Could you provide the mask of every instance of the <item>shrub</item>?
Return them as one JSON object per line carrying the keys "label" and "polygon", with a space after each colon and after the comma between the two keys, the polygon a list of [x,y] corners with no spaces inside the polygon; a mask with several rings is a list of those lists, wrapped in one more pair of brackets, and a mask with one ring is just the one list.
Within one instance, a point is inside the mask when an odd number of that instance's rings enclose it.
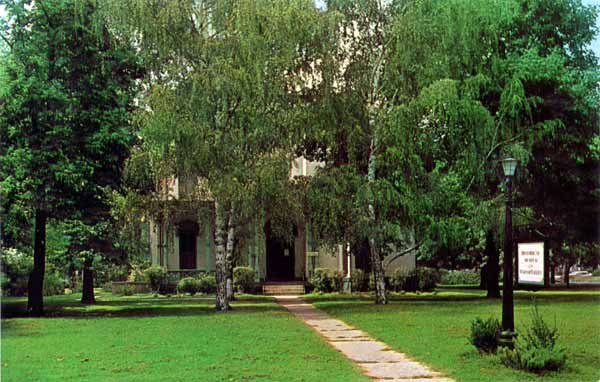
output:
{"label": "shrub", "polygon": [[332,284],[333,291],[338,292],[342,292],[344,287],[344,283],[343,285],[345,275],[344,274],[344,273],[340,271],[334,270],[335,271],[331,271],[330,276],[332,279],[331,285]]}
{"label": "shrub", "polygon": [[434,290],[437,284],[440,280],[440,276],[438,271],[434,269],[425,267],[421,267],[416,269],[417,278],[418,282],[418,291],[430,291]]}
{"label": "shrub", "polygon": [[456,271],[444,272],[441,276],[441,284],[450,285],[480,285],[480,273],[472,270],[462,270]]}
{"label": "shrub", "polygon": [[193,296],[194,295],[200,290],[200,281],[191,277],[185,277],[180,280],[177,285],[177,293],[183,294],[188,293]]}
{"label": "shrub", "polygon": [[159,266],[153,265],[155,266],[151,266],[144,271],[145,278],[153,292],[159,292],[165,285],[167,281],[167,272],[165,268]]}
{"label": "shrub", "polygon": [[351,275],[352,285],[352,289],[355,291],[365,291],[367,288],[367,281],[365,277],[364,271],[360,269],[356,269],[352,271]]}
{"label": "shrub", "polygon": [[128,285],[125,285],[121,290],[121,294],[124,296],[130,296],[134,295],[134,291],[132,287]]}
{"label": "shrub", "polygon": [[247,293],[253,290],[254,282],[256,274],[253,268],[247,267],[236,267],[233,271],[233,278],[234,286],[238,292],[243,293]]}
{"label": "shrub", "polygon": [[566,354],[562,347],[557,346],[558,335],[557,327],[551,328],[544,322],[535,305],[532,316],[532,324],[526,331],[524,336],[516,341],[514,349],[503,348],[500,352],[500,358],[505,365],[514,368],[536,373],[542,373],[548,371],[557,371],[564,367],[566,360]]}
{"label": "shrub", "polygon": [[497,351],[499,338],[501,330],[501,326],[498,320],[492,317],[491,317],[486,320],[478,318],[471,322],[470,343],[476,347],[480,352],[487,353],[494,353]]}
{"label": "shrub", "polygon": [[141,268],[138,266],[134,265],[131,269],[127,278],[126,281],[131,282],[147,282],[147,279],[145,275],[145,271]]}
{"label": "shrub", "polygon": [[416,271],[409,271],[402,269],[396,269],[390,278],[389,287],[392,290],[397,292],[402,291],[406,291],[413,292],[418,289],[418,284],[416,275]]}
{"label": "shrub", "polygon": [[121,266],[117,265],[113,265],[108,267],[106,277],[106,282],[119,281],[127,281],[128,279],[129,273],[129,269],[127,266],[123,265]]}
{"label": "shrub", "polygon": [[330,275],[331,271],[325,268],[316,268],[313,273],[313,275],[310,280],[310,283],[314,286],[314,290],[317,292],[327,293],[333,291],[333,280]]}
{"label": "shrub", "polygon": [[204,275],[198,279],[199,283],[199,291],[205,294],[212,294],[216,292],[216,279],[214,275]]}
{"label": "shrub", "polygon": [[600,276],[600,268],[598,268],[594,270],[593,269],[592,276]]}
{"label": "shrub", "polygon": [[29,275],[33,267],[33,258],[13,248],[7,248],[2,250],[3,252],[1,257],[2,279],[2,292],[4,295],[15,296],[21,296],[26,295]]}
{"label": "shrub", "polygon": [[59,295],[64,294],[64,291],[67,284],[66,280],[57,273],[46,273],[43,284],[43,292],[44,296]]}
{"label": "shrub", "polygon": [[343,283],[344,275],[342,272],[325,268],[315,268],[313,275],[309,281],[314,288],[315,292],[320,292],[327,293],[335,291],[339,292],[343,290]]}
{"label": "shrub", "polygon": [[411,292],[420,291],[433,291],[440,279],[439,272],[431,268],[422,267],[410,271],[399,269],[395,270],[388,283],[390,289],[398,292],[401,291]]}

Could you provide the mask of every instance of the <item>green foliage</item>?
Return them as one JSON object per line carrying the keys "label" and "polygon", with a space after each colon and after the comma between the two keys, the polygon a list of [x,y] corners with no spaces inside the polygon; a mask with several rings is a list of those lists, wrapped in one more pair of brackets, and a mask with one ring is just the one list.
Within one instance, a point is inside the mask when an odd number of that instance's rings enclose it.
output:
{"label": "green foliage", "polygon": [[[12,248],[4,248],[0,257],[1,261],[1,280],[2,294],[6,296],[24,296],[27,292],[28,281],[30,272],[33,268],[33,260],[31,256]],[[63,276],[58,272],[49,264],[47,264],[43,291],[44,296],[63,294],[67,283]]]}
{"label": "green foliage", "polygon": [[6,296],[23,296],[27,291],[28,278],[33,266],[33,258],[13,248],[2,248],[2,254],[0,257],[1,262],[2,294]]}
{"label": "green foliage", "polygon": [[420,291],[433,291],[440,279],[440,273],[435,269],[424,267],[419,267],[410,271],[402,269],[396,269],[390,278],[388,283],[391,289],[395,291],[405,291],[409,292]]}
{"label": "green foliage", "polygon": [[184,277],[178,282],[177,287],[177,293],[182,294],[188,293],[193,296],[194,295],[198,292],[200,291],[200,281],[197,279],[190,277]]}
{"label": "green foliage", "polygon": [[514,349],[503,349],[500,353],[500,357],[502,361],[506,366],[531,372],[538,373],[543,373],[549,371],[557,371],[564,367],[566,360],[566,354],[564,349],[557,345],[558,336],[558,329],[549,327],[543,319],[535,305],[533,310],[531,326],[527,328],[524,336],[517,339]]}
{"label": "green foliage", "polygon": [[10,97],[3,97],[0,110],[1,164],[1,185],[3,208],[10,209],[4,202],[19,202],[29,207],[35,206],[59,218],[70,217],[79,213],[80,209],[103,205],[106,199],[101,197],[107,187],[117,187],[123,162],[134,139],[134,133],[130,126],[130,115],[137,78],[142,74],[132,46],[116,44],[106,27],[94,25],[94,8],[91,1],[78,2],[52,0],[43,7],[26,7],[19,1],[6,5],[6,23],[11,23],[10,33],[6,37],[11,48],[5,63],[6,73],[4,84]]}
{"label": "green foliage", "polygon": [[67,284],[66,280],[58,273],[54,272],[47,272],[44,279],[43,292],[44,296],[59,295],[64,294],[65,288]]}
{"label": "green foliage", "polygon": [[165,285],[167,281],[167,271],[164,267],[153,265],[144,270],[144,274],[145,278],[149,285],[152,291],[157,292],[161,291],[161,290]]}
{"label": "green foliage", "polygon": [[481,276],[479,272],[471,270],[456,270],[454,271],[444,272],[441,277],[440,283],[446,285],[479,285],[480,283]]}
{"label": "green foliage", "polygon": [[415,271],[407,271],[403,269],[396,269],[393,273],[389,280],[388,286],[393,290],[397,292],[402,291],[406,291],[413,292],[418,290],[418,282]]}
{"label": "green foliage", "polygon": [[199,291],[203,293],[204,294],[214,294],[216,291],[217,286],[216,283],[216,279],[214,275],[204,275],[199,278]]}
{"label": "green foliage", "polygon": [[339,292],[343,290],[343,274],[338,271],[326,268],[316,268],[312,277],[310,281],[316,292],[327,293],[335,291]]}
{"label": "green foliage", "polygon": [[478,317],[471,322],[469,342],[481,352],[486,353],[495,353],[498,347],[498,343],[501,330],[501,326],[499,322],[496,318],[491,317],[485,320]]}
{"label": "green foliage", "polygon": [[600,268],[598,268],[594,270],[593,269],[592,276],[596,277],[600,276]]}
{"label": "green foliage", "polygon": [[362,292],[367,290],[368,288],[368,280],[363,270],[359,269],[354,269],[351,274],[352,286],[352,290]]}
{"label": "green foliage", "polygon": [[144,274],[144,270],[139,266],[135,265],[133,266],[132,266],[127,277],[126,281],[133,282],[143,282],[147,281],[145,278]]}
{"label": "green foliage", "polygon": [[132,287],[128,285],[124,285],[121,289],[121,291],[120,291],[123,296],[131,296],[135,294],[133,287]]}
{"label": "green foliage", "polygon": [[247,293],[251,292],[255,282],[256,273],[254,269],[249,267],[235,267],[233,273],[233,281],[234,285],[238,292],[243,293]]}

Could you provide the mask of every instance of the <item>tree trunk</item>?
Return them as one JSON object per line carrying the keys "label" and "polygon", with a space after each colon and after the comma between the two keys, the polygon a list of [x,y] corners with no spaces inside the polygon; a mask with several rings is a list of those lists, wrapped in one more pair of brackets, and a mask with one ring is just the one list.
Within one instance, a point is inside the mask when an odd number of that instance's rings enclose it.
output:
{"label": "tree trunk", "polygon": [[[372,266],[372,270],[375,283],[375,304],[387,304],[387,299],[385,287],[385,277],[382,260],[379,251],[378,243],[376,241],[374,233],[371,233],[369,238],[370,256]],[[375,152],[376,146],[375,133],[372,133],[374,137],[371,142],[371,148],[369,156],[367,180],[370,187],[374,183],[375,177],[375,171],[376,157]],[[369,219],[372,223],[372,227],[377,227],[376,214],[373,202],[373,195],[369,195],[371,199],[368,206]]]}
{"label": "tree trunk", "polygon": [[553,262],[551,262],[550,271],[550,282],[551,284],[555,284],[556,282],[555,274],[556,272],[556,268]]}
{"label": "tree trunk", "polygon": [[229,213],[227,236],[226,249],[225,263],[226,273],[226,289],[227,297],[228,301],[233,301],[235,298],[233,284],[233,263],[235,231],[234,226],[234,210],[232,206]]}
{"label": "tree trunk", "polygon": [[494,239],[493,232],[489,229],[487,233],[485,253],[487,257],[486,272],[485,282],[486,280],[487,298],[497,298],[501,297],[499,283],[499,275],[500,271],[499,258],[499,250]]}
{"label": "tree trunk", "polygon": [[82,297],[81,302],[84,304],[95,304],[95,299],[93,286],[94,282],[94,274],[92,268],[92,259],[85,259],[83,269],[83,278]]}
{"label": "tree trunk", "polygon": [[215,200],[214,204],[215,208],[215,233],[216,255],[216,259],[215,263],[216,269],[216,282],[217,286],[216,295],[216,310],[225,312],[229,310],[229,303],[226,288],[227,273],[226,272],[226,250],[224,241],[225,223],[221,205]]}
{"label": "tree trunk", "polygon": [[43,300],[43,285],[45,270],[45,250],[46,228],[46,222],[47,218],[45,212],[38,208],[35,212],[35,226],[34,249],[34,262],[32,272],[30,273],[28,285],[28,299],[27,310],[30,316],[38,317],[44,315]]}
{"label": "tree trunk", "polygon": [[569,273],[571,264],[569,259],[567,259],[564,261],[563,268],[563,283],[568,287],[570,286],[570,282]]}

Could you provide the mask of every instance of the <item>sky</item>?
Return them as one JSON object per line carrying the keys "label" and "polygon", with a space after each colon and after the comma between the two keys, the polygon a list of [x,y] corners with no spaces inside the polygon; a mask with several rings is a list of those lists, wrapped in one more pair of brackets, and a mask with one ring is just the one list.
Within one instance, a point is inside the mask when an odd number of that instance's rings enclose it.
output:
{"label": "sky", "polygon": [[[591,45],[592,49],[597,57],[600,57],[600,33],[596,35],[596,39],[593,41]],[[600,5],[600,0],[583,0],[583,3],[587,5]],[[596,25],[600,30],[600,16],[596,21]]]}

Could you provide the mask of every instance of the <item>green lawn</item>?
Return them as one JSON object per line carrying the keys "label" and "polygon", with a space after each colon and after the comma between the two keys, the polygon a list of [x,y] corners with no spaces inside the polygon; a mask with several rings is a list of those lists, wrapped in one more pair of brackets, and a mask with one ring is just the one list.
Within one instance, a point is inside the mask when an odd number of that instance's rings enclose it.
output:
{"label": "green lawn", "polygon": [[597,382],[600,378],[600,291],[550,292],[535,292],[515,291],[515,311],[517,331],[529,324],[534,296],[541,313],[548,323],[553,325],[555,321],[561,335],[560,342],[567,350],[568,357],[566,369],[559,373],[551,373],[541,376],[517,371],[504,367],[495,356],[480,356],[468,341],[470,321],[476,316],[501,318],[501,300],[486,300],[482,291],[449,289],[431,293],[411,294],[393,294],[391,303],[386,306],[375,306],[368,295],[355,296],[343,295],[308,295],[307,299],[314,302],[316,306],[367,332],[372,336],[454,378],[459,382],[548,381]]}
{"label": "green lawn", "polygon": [[[314,332],[268,298],[243,296],[233,305],[234,310],[227,314],[213,313],[213,298],[154,297],[150,295],[126,297],[116,297],[100,294],[98,305],[85,307],[77,302],[79,295],[57,296],[46,300],[50,318],[33,319],[25,318],[2,319],[2,381],[103,381],[151,382],[156,381],[366,381],[359,369],[330,347]],[[3,315],[18,315],[26,305],[24,299],[4,298],[3,303]]]}

